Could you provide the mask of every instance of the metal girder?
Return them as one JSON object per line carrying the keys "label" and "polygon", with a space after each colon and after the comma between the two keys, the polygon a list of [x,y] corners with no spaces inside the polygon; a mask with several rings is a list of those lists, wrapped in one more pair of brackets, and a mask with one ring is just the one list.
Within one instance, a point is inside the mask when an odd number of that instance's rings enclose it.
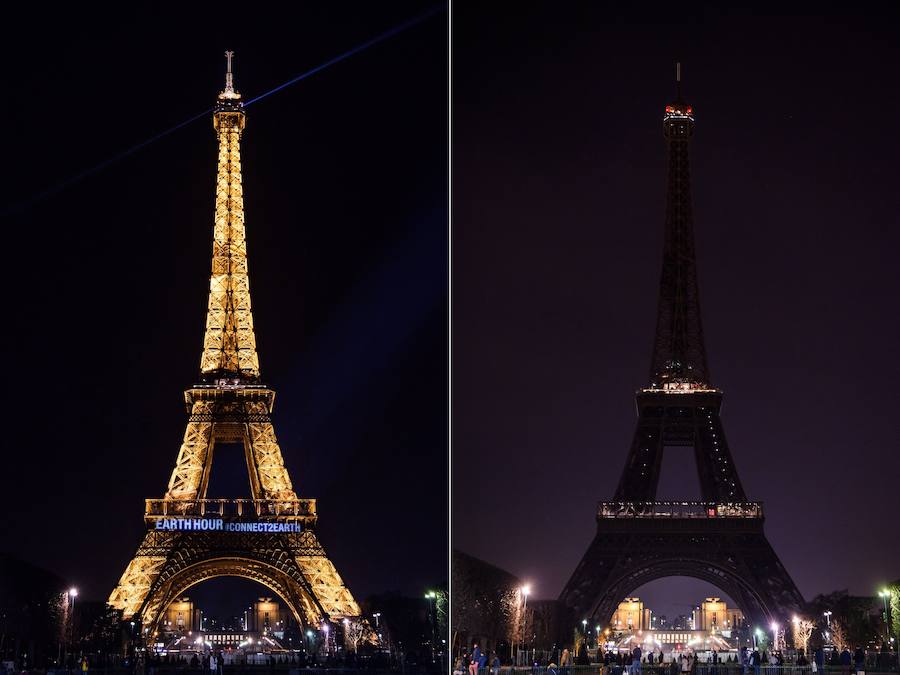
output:
{"label": "metal girder", "polygon": [[201,372],[205,374],[230,374],[254,380],[259,377],[259,367],[251,307],[243,203],[240,154],[240,141],[246,118],[242,110],[219,110],[213,115],[219,142],[215,208],[213,253],[206,326],[201,363]]}
{"label": "metal girder", "polygon": [[709,502],[746,502],[747,498],[731,453],[719,413],[723,394],[718,391],[667,393],[656,390],[645,390],[637,393],[638,422],[622,475],[614,497],[614,501],[643,502],[655,501],[662,465],[662,457],[667,446],[685,446],[693,448],[701,489],[701,500]]}
{"label": "metal girder", "polygon": [[663,259],[654,346],[649,379],[653,386],[663,386],[668,383],[689,383],[702,386],[709,383],[709,374],[701,320],[694,241],[689,152],[689,144],[694,124],[692,113],[687,113],[688,105],[680,101],[667,107],[664,125],[668,159],[666,216]]}

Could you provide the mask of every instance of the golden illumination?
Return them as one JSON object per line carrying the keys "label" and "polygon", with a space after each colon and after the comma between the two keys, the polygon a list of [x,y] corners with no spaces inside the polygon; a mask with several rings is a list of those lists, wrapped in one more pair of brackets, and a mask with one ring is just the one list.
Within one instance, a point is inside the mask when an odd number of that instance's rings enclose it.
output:
{"label": "golden illumination", "polygon": [[640,631],[650,629],[651,610],[644,608],[643,603],[640,598],[634,597],[629,598],[625,598],[618,606],[612,617],[611,624],[616,626],[618,630]]}
{"label": "golden illumination", "polygon": [[[172,604],[192,585],[218,576],[238,576],[259,582],[281,597],[300,624],[311,625],[360,617],[360,609],[323,549],[312,529],[316,520],[315,500],[298,498],[288,474],[270,417],[276,393],[259,383],[259,368],[250,299],[241,174],[240,142],[245,123],[240,94],[234,89],[229,51],[225,90],[219,94],[213,120],[218,139],[218,154],[212,263],[206,324],[200,368],[203,382],[184,392],[188,421],[165,497],[147,501],[145,520],[149,530],[107,602],[127,619],[138,618],[148,627],[155,627],[171,610]],[[251,500],[206,500],[215,443],[242,443],[249,474]],[[157,530],[153,525],[163,516],[199,516],[301,523],[302,531],[273,534],[201,533],[174,533]],[[233,537],[224,549],[215,536]]]}
{"label": "golden illumination", "polygon": [[[243,375],[258,379],[259,369],[250,299],[241,174],[240,141],[245,124],[245,114],[241,109],[233,110],[229,108],[215,111],[214,122],[219,144],[215,207],[212,265],[205,335],[200,369],[204,373],[219,373],[223,375]],[[239,101],[240,95],[236,93],[232,100]]]}

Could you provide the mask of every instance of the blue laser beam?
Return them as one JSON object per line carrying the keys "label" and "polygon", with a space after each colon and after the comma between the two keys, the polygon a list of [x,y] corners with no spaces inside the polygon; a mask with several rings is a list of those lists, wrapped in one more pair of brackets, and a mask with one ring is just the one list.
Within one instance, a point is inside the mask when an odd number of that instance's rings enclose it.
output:
{"label": "blue laser beam", "polygon": [[97,164],[90,168],[38,193],[24,201],[4,209],[1,215],[6,216],[22,212],[34,204],[54,196],[71,186],[99,172],[147,146],[212,113],[214,109],[210,108],[190,118]]}
{"label": "blue laser beam", "polygon": [[[33,205],[58,194],[68,188],[118,162],[200,119],[205,118],[213,112],[214,108],[209,108],[184,121],[141,142],[25,200],[4,208],[0,215],[4,217],[23,212]],[[441,3],[412,18],[325,62],[245,102],[244,108],[305,79],[424,22],[433,16],[446,9],[446,3]]]}
{"label": "blue laser beam", "polygon": [[275,93],[307,78],[329,67],[417,25],[430,18],[447,7],[444,3],[435,6],[423,13],[402,23],[387,31],[329,60],[310,70],[303,73],[272,89],[249,100],[244,103],[245,108]]}

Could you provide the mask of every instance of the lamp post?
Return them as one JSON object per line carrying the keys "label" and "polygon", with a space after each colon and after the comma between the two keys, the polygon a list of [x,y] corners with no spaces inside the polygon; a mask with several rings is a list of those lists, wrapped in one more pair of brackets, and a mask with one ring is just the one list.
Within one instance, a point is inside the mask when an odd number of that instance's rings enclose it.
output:
{"label": "lamp post", "polygon": [[350,623],[349,619],[345,617],[342,622],[343,626],[343,634],[344,652],[347,652],[348,641],[350,630]]}
{"label": "lamp post", "polygon": [[424,595],[429,601],[429,616],[431,627],[431,658],[433,664],[435,660],[436,638],[436,599],[437,595],[435,591],[429,591]]}
{"label": "lamp post", "polygon": [[883,616],[884,620],[885,634],[885,645],[889,645],[889,636],[888,613],[888,599],[891,595],[889,590],[885,588],[877,593],[883,599],[884,612]]}
{"label": "lamp post", "polygon": [[[75,641],[75,617],[74,613],[75,609],[75,600],[78,594],[77,588],[73,587],[68,590],[67,596],[71,599],[71,608],[69,632],[69,642],[71,646]],[[68,656],[68,648],[66,651]]]}
{"label": "lamp post", "polygon": [[600,641],[600,637],[601,627],[602,626],[598,625],[595,627],[596,637],[596,646],[599,653]]}
{"label": "lamp post", "polygon": [[522,601],[522,631],[517,658],[521,653],[524,648],[525,634],[525,630],[527,626],[526,616],[525,612],[527,607],[527,600],[530,593],[530,585],[521,586],[519,590]]}
{"label": "lamp post", "polygon": [[585,641],[585,649],[587,649],[588,645],[588,639],[589,641],[588,635],[587,626],[586,628],[588,622],[587,619],[583,619],[582,622],[583,630],[583,634]]}
{"label": "lamp post", "polygon": [[770,626],[773,632],[773,650],[777,652],[778,646],[778,635],[779,623],[773,622]]}

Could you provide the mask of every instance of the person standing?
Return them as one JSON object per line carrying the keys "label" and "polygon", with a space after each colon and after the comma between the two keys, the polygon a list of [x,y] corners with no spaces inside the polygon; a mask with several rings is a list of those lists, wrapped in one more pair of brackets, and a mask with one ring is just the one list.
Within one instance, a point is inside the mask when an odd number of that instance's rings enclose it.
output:
{"label": "person standing", "polygon": [[632,675],[641,675],[641,667],[642,651],[639,645],[636,645],[632,651],[632,662],[631,671]]}
{"label": "person standing", "polygon": [[681,671],[683,674],[691,672],[692,668],[692,655],[690,653],[682,655],[681,667]]}
{"label": "person standing", "polygon": [[760,672],[762,660],[762,656],[758,650],[755,648],[751,655],[750,660],[751,664],[753,668],[754,675],[760,675]]}
{"label": "person standing", "polygon": [[481,651],[477,644],[474,644],[470,662],[468,669],[470,675],[478,675],[479,664],[481,657]]}
{"label": "person standing", "polygon": [[568,675],[569,671],[569,667],[571,667],[573,659],[571,653],[566,647],[561,654],[559,667],[562,675]]}
{"label": "person standing", "polygon": [[852,657],[850,653],[848,648],[845,646],[840,655],[840,661],[841,671],[842,675],[849,675],[850,670],[852,661]]}
{"label": "person standing", "polygon": [[865,672],[865,653],[861,646],[857,646],[854,655],[854,662],[855,668],[857,672]]}

